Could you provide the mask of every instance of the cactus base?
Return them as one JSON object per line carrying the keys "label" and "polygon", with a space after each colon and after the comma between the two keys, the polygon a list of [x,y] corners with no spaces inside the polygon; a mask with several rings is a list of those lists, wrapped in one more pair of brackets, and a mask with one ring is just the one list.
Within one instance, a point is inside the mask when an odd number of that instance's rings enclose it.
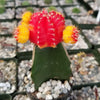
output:
{"label": "cactus base", "polygon": [[34,59],[32,69],[32,79],[35,85],[35,89],[37,90],[40,85],[44,82],[50,79],[68,80],[69,80],[69,79],[71,75],[70,62],[67,55],[66,54],[66,53],[61,43],[57,45],[57,48],[53,48],[47,47],[49,48],[39,49],[37,46],[35,49]]}

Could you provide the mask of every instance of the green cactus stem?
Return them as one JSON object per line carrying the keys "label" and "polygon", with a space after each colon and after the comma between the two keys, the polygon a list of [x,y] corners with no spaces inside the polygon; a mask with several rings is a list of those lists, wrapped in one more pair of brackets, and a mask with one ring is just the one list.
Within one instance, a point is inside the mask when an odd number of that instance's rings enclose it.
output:
{"label": "green cactus stem", "polygon": [[77,13],[77,14],[81,12],[79,8],[73,8],[72,11],[73,13]]}
{"label": "green cactus stem", "polygon": [[22,6],[27,6],[31,4],[27,1],[23,1],[22,4]]}
{"label": "green cactus stem", "polygon": [[27,7],[27,11],[29,11],[33,13],[34,11],[35,10],[31,7]]}
{"label": "green cactus stem", "polygon": [[0,14],[4,13],[5,11],[5,2],[6,4],[5,0],[0,0]]}
{"label": "green cactus stem", "polygon": [[73,3],[73,0],[65,0],[65,2],[69,4],[69,3]]}
{"label": "green cactus stem", "polygon": [[0,6],[3,5],[7,4],[6,3],[5,0],[0,0]]}
{"label": "green cactus stem", "polygon": [[44,82],[50,79],[68,80],[69,80],[70,76],[71,76],[70,61],[66,52],[61,43],[57,45],[57,48],[49,48],[51,47],[40,49],[37,47],[35,47],[35,51],[34,56],[32,68],[32,79],[35,84],[35,89],[37,90],[40,85]]}
{"label": "green cactus stem", "polygon": [[4,13],[5,11],[5,7],[3,6],[1,7],[0,8],[0,14]]}
{"label": "green cactus stem", "polygon": [[44,0],[44,3],[49,4],[53,3],[52,2],[52,0]]}
{"label": "green cactus stem", "polygon": [[56,7],[52,6],[51,5],[48,9],[48,12],[53,11],[51,10],[57,11]]}

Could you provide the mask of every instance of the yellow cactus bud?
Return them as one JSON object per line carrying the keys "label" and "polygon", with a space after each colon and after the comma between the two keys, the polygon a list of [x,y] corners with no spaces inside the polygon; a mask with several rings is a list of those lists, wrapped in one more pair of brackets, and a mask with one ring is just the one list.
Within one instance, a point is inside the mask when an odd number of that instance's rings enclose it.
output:
{"label": "yellow cactus bud", "polygon": [[26,23],[29,23],[30,19],[32,15],[32,13],[28,11],[26,12],[22,15],[22,21]]}
{"label": "yellow cactus bud", "polygon": [[21,23],[22,26],[28,27],[29,24],[24,22],[23,20]]}
{"label": "yellow cactus bud", "polygon": [[73,44],[77,42],[78,35],[78,31],[76,27],[74,26],[67,26],[63,32],[63,41],[66,43],[72,43]]}
{"label": "yellow cactus bud", "polygon": [[18,42],[21,43],[26,43],[28,41],[29,37],[30,36],[25,37],[27,36],[23,36],[23,34],[19,34],[18,37]]}
{"label": "yellow cactus bud", "polygon": [[28,41],[29,37],[29,30],[27,26],[25,24],[24,26],[24,22],[23,25],[19,25],[18,28],[19,32],[18,33],[17,39],[19,43],[24,43]]}
{"label": "yellow cactus bud", "polygon": [[66,43],[72,43],[73,39],[69,36],[67,35],[63,35],[63,41]]}
{"label": "yellow cactus bud", "polygon": [[29,35],[29,29],[27,27],[21,26],[20,25],[19,31],[19,35],[20,33],[24,35],[22,36],[26,35]]}

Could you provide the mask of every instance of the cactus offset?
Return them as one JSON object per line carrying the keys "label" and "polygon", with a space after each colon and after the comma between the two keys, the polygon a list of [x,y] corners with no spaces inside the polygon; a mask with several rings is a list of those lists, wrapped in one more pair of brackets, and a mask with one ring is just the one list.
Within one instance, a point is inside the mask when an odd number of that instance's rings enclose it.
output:
{"label": "cactus offset", "polygon": [[[48,12],[44,10],[41,12],[37,12],[32,14],[31,12],[27,12],[23,14],[21,23],[15,31],[15,36],[16,40],[20,43],[24,43],[28,41],[29,40],[36,45],[35,50],[34,59],[32,67],[32,79],[35,85],[35,87],[37,90],[39,86],[45,81],[51,78],[55,78],[58,79],[63,80],[67,79],[68,80],[71,74],[70,63],[68,56],[67,54],[66,56],[66,52],[63,47],[60,43],[63,41],[66,43],[76,43],[78,39],[78,29],[74,26],[69,26],[65,27],[65,22],[64,17],[61,13],[54,11],[52,11]],[[40,49],[41,48],[43,49]]]}
{"label": "cactus offset", "polygon": [[77,42],[78,40],[78,35],[79,37],[78,33],[79,33],[78,29],[74,26],[67,26],[63,32],[63,40],[65,43],[69,43],[73,44]]}

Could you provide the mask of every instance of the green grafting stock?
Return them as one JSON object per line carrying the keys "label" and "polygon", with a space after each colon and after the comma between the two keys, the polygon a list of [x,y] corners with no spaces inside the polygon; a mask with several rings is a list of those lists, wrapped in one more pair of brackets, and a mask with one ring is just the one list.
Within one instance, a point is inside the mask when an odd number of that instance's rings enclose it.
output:
{"label": "green grafting stock", "polygon": [[39,89],[37,88],[44,82],[50,79],[54,79],[53,78],[61,80],[69,80],[69,76],[70,77],[72,73],[71,74],[70,63],[68,56],[67,56],[65,51],[61,43],[57,45],[57,48],[49,48],[51,47],[41,49],[37,47],[35,49],[34,58],[32,68],[32,79],[35,84],[35,89]]}

